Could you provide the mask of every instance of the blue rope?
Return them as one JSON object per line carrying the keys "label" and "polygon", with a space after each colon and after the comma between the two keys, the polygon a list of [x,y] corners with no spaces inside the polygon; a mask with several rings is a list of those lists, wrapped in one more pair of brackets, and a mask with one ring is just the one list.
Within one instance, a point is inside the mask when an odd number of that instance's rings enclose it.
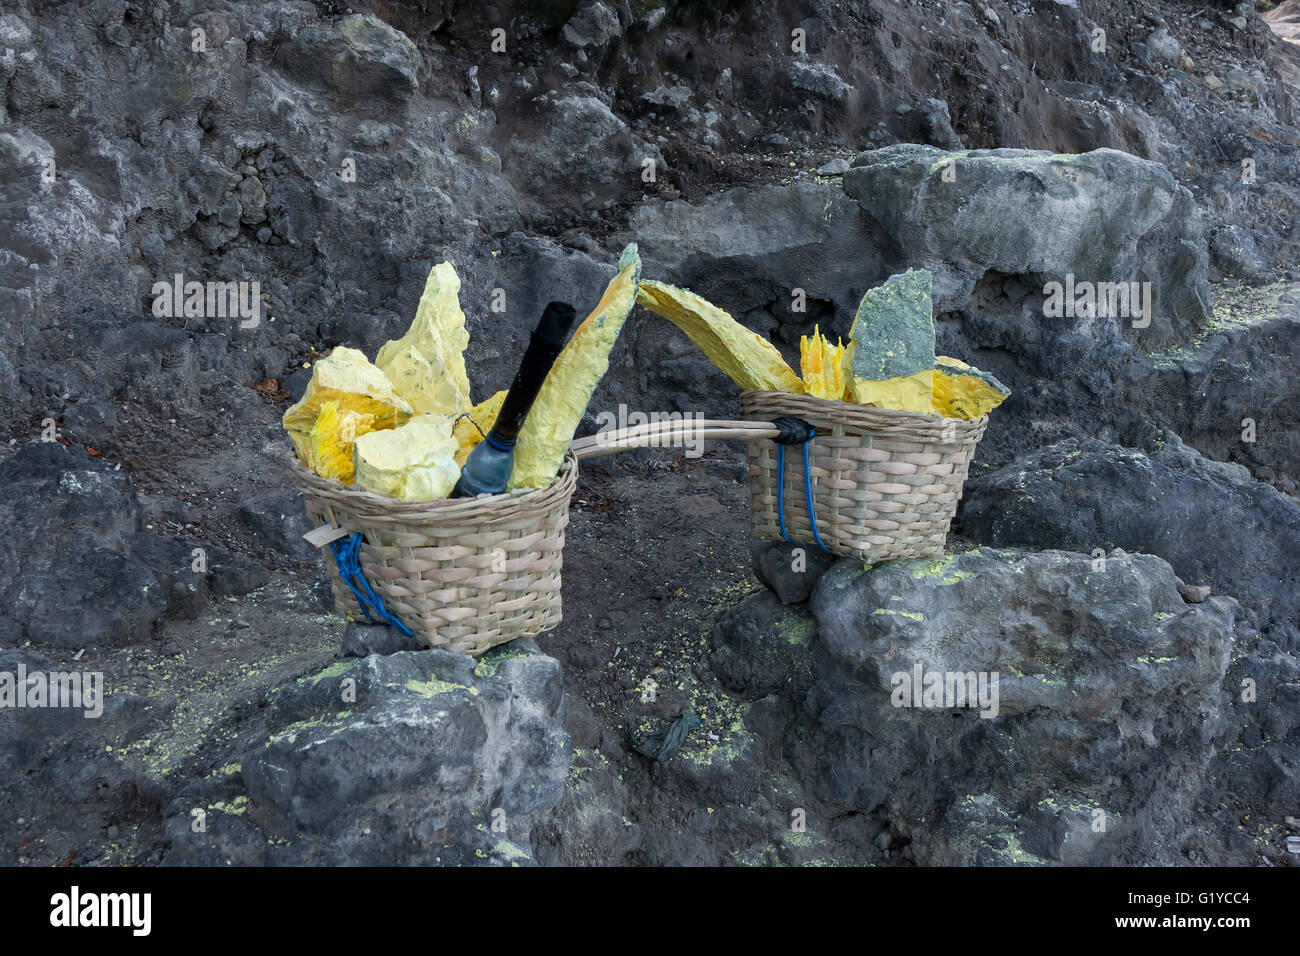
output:
{"label": "blue rope", "polygon": [[[812,533],[817,544],[824,551],[828,552],[832,549],[827,548],[820,537],[815,516],[810,469],[808,443],[802,443],[803,471],[806,505],[809,516]],[[814,429],[809,439],[816,436]]]}
{"label": "blue rope", "polygon": [[[370,587],[360,567],[359,557],[363,534],[357,532],[347,538],[329,543],[335,558],[340,576],[353,593],[366,619],[372,622],[385,623],[394,627],[406,636],[415,636],[409,628],[387,610],[382,600]],[[361,590],[353,582],[359,582]],[[370,614],[373,608],[375,615]]]}
{"label": "blue rope", "polygon": [[[809,439],[802,442],[803,474],[806,504],[813,536],[818,546],[824,551],[831,552],[821,539],[818,531],[813,500],[808,443],[815,435],[815,429],[810,429]],[[778,517],[781,536],[788,543],[794,543],[788,535],[784,519],[784,491],[785,445],[778,443],[778,473],[777,477],[778,497]]]}
{"label": "blue rope", "polygon": [[784,503],[783,498],[785,461],[785,444],[778,444],[777,448],[778,454],[778,469],[777,481],[778,503],[778,516],[780,532],[783,540],[789,543],[790,539],[787,533],[784,520]]}

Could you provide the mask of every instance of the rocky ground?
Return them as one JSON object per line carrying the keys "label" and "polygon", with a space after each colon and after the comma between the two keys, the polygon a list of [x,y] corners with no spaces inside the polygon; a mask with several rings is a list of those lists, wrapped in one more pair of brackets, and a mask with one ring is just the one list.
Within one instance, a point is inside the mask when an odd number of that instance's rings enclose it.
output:
{"label": "rocky ground", "polygon": [[[79,667],[105,673],[105,713],[0,710],[0,844],[8,861],[39,865],[285,863],[791,864],[1293,864],[1285,838],[1298,834],[1300,479],[1300,131],[1300,58],[1294,1],[1268,8],[1138,0],[1057,2],[544,3],[16,2],[0,22],[0,502],[0,673]],[[811,325],[844,335],[861,292],[909,265],[935,271],[939,349],[994,373],[1015,392],[991,417],[945,557],[876,566],[817,560],[797,575],[785,550],[750,546],[743,449],[717,442],[698,460],[661,448],[586,463],[570,511],[561,627],[474,660],[407,647],[390,631],[339,620],[285,470],[280,414],[306,383],[305,363],[340,343],[370,352],[406,327],[431,264],[450,258],[463,278],[475,399],[504,386],[539,301],[595,302],[623,242],[638,241],[648,276],[691,286],[796,357]],[[672,328],[637,309],[591,407],[735,414],[736,388]],[[1153,283],[1152,325],[1043,315],[1042,285],[1065,275]],[[1000,714],[890,707],[891,675],[920,661],[926,669],[1001,673]],[[188,279],[260,282],[266,312],[253,329],[226,318],[155,316],[152,286],[179,273]],[[701,719],[676,757],[661,764],[630,751],[625,731],[663,725],[689,709]],[[484,306],[500,288],[506,312]]]}

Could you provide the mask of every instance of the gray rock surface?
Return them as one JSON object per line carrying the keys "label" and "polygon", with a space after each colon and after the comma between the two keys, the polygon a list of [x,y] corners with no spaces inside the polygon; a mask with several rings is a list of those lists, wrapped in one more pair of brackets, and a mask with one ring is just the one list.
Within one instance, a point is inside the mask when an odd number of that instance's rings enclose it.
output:
{"label": "gray rock surface", "polygon": [[[805,704],[812,736],[797,744],[796,760],[819,798],[840,807],[865,811],[888,805],[892,836],[909,840],[912,859],[927,864],[1174,862],[1197,826],[1190,808],[1227,721],[1220,695],[1238,630],[1236,602],[1222,597],[1194,606],[1183,603],[1172,568],[1155,556],[1112,553],[1100,573],[1085,554],[980,550],[933,561],[903,561],[866,571],[846,560],[821,579],[811,607],[817,622],[815,682]],[[906,696],[918,667],[924,674],[998,674],[998,691],[973,708],[937,706],[915,707]]]}
{"label": "gray rock surface", "polygon": [[841,175],[846,172],[850,168],[848,160],[841,157],[837,157],[828,161],[817,169],[818,175],[830,176]]}
{"label": "gray rock surface", "polygon": [[1295,649],[1300,621],[1300,508],[1292,498],[1255,479],[1241,466],[1207,460],[1170,433],[1162,434],[1159,449],[1147,452],[1091,440],[1069,440],[1047,447],[998,471],[969,480],[960,515],[963,532],[977,541],[995,546],[1060,547],[1087,553],[1116,548],[1159,555],[1188,583],[1211,585],[1214,594],[1233,596],[1258,618],[1260,626],[1277,630],[1283,644]]}
{"label": "gray rock surface", "polygon": [[919,142],[945,149],[961,149],[964,144],[953,128],[948,103],[942,99],[927,98],[915,107],[901,105],[896,111],[901,121],[901,139],[905,142]]}
{"label": "gray rock surface", "polygon": [[565,25],[562,31],[563,38],[576,47],[603,47],[620,36],[623,29],[618,13],[609,5],[597,0],[590,0],[581,6],[576,14]]}
{"label": "gray rock surface", "polygon": [[418,651],[426,648],[416,637],[405,635],[397,629],[389,625],[349,622],[344,632],[339,657],[367,657],[373,655],[388,655],[403,651]]}
{"label": "gray rock surface", "polygon": [[[66,698],[69,706],[15,707],[9,702],[0,713],[0,757],[8,771],[0,793],[7,835],[13,836],[14,863],[25,864],[48,842],[58,845],[60,857],[71,865],[85,865],[103,857],[95,835],[113,837],[104,832],[109,825],[120,824],[122,832],[141,827],[153,831],[166,798],[166,785],[146,772],[138,762],[105,755],[123,755],[159,727],[157,716],[175,704],[162,696],[137,694],[101,671],[100,660],[92,648],[78,661],[71,652],[46,655],[22,648],[4,648],[0,650],[0,675],[15,681],[20,674],[64,681],[71,691],[75,675],[79,693]],[[102,694],[97,705],[89,706],[84,690],[97,685]],[[156,863],[161,855],[150,851],[141,855],[139,862]]]}
{"label": "gray rock surface", "polygon": [[[936,310],[947,311],[965,307],[976,283],[990,271],[1023,278],[1027,284],[1064,283],[1068,273],[1079,282],[1151,282],[1155,300],[1149,335],[1160,342],[1181,339],[1204,324],[1211,308],[1204,239],[1192,195],[1159,165],[1113,150],[1098,150],[1078,156],[1055,156],[1046,152],[1007,149],[954,151],[905,144],[859,154],[844,181],[845,193],[857,200],[897,245],[902,261],[935,270]],[[1097,319],[1077,324],[1080,333],[1096,335]],[[944,181],[944,171],[950,167],[952,182]]]}
{"label": "gray rock surface", "polygon": [[289,75],[347,101],[358,102],[374,98],[401,100],[409,96],[418,86],[417,77],[420,65],[420,55],[414,43],[404,34],[394,29],[373,15],[367,13],[348,16],[331,25],[315,24],[296,34],[292,42],[282,47],[275,62]]}
{"label": "gray rock surface", "polygon": [[[635,237],[648,268],[720,305],[761,334],[774,334],[778,340],[797,346],[799,335],[809,331],[814,320],[822,323],[822,332],[846,335],[858,302],[873,276],[882,276],[883,265],[863,228],[860,210],[833,185],[799,184],[732,189],[697,205],[684,201],[646,204],[633,215],[627,237]],[[803,289],[802,311],[795,311],[796,289]]]}
{"label": "gray rock surface", "polygon": [[751,547],[752,567],[756,578],[775,593],[782,604],[800,603],[809,599],[819,578],[834,562],[835,556],[814,545],[794,544],[783,542],[755,541]]}
{"label": "gray rock surface", "polygon": [[58,647],[130,644],[148,639],[153,622],[162,616],[169,602],[148,566],[130,555],[135,534],[143,530],[131,477],[91,458],[82,449],[69,449],[56,442],[34,442],[0,465],[0,524],[6,531],[0,538],[0,594],[6,643],[18,643],[27,638]]}
{"label": "gray rock surface", "polygon": [[301,537],[313,528],[303,509],[302,495],[285,490],[280,490],[257,495],[246,501],[240,508],[239,517],[249,529],[265,542],[266,546],[294,560],[305,563],[313,563],[321,560],[322,552]]}
{"label": "gray rock surface", "polygon": [[[562,795],[572,747],[559,721],[563,692],[559,663],[534,649],[513,648],[482,663],[443,651],[407,651],[347,659],[280,687],[269,699],[265,732],[254,737],[243,754],[237,779],[206,781],[181,794],[168,808],[167,827],[174,849],[167,862],[218,865],[222,863],[422,865],[524,865],[533,863],[530,833],[537,821]],[[190,826],[193,807],[219,803],[238,812],[211,813],[215,825],[197,834]]]}
{"label": "gray rock surface", "polygon": [[1237,225],[1226,225],[1216,230],[1210,240],[1209,249],[1212,263],[1221,274],[1230,277],[1251,280],[1259,279],[1267,274],[1267,265],[1250,233]]}
{"label": "gray rock surface", "polygon": [[853,87],[840,77],[833,68],[823,63],[796,61],[792,68],[792,80],[794,87],[833,101],[844,101],[853,93]]}
{"label": "gray rock surface", "polygon": [[[539,118],[536,124],[521,125],[504,144],[501,160],[504,173],[522,196],[548,207],[558,201],[573,208],[591,210],[588,221],[599,221],[599,210],[616,194],[641,186],[647,161],[657,170],[664,164],[658,147],[637,136],[600,98],[587,92],[562,95],[547,92],[533,101]],[[540,204],[530,215],[543,215]]]}
{"label": "gray rock surface", "polygon": [[797,701],[808,691],[812,680],[811,652],[817,624],[803,606],[785,607],[775,594],[765,593],[748,599],[726,615],[714,631],[710,665],[725,686],[752,699],[775,694]]}
{"label": "gray rock surface", "polygon": [[1175,66],[1179,62],[1181,51],[1179,42],[1171,36],[1166,28],[1160,27],[1152,32],[1146,39],[1146,45],[1152,60],[1166,66]]}
{"label": "gray rock surface", "polygon": [[85,450],[52,442],[32,442],[0,465],[0,525],[8,530],[0,540],[0,631],[9,642],[28,639],[61,648],[128,645],[148,641],[154,624],[165,616],[195,617],[212,595],[244,595],[267,582],[266,571],[250,560],[209,543],[168,538],[145,530],[131,475],[88,455]]}

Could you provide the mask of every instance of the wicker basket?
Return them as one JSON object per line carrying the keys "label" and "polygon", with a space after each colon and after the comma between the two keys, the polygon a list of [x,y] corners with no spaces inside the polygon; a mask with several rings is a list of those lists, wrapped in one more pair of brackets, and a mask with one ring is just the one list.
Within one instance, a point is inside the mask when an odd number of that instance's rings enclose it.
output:
{"label": "wicker basket", "polygon": [[[482,499],[445,499],[421,502],[401,501],[364,492],[323,478],[291,459],[292,477],[304,493],[306,512],[315,524],[327,523],[363,535],[359,560],[363,574],[388,611],[405,623],[425,645],[475,656],[496,645],[552,629],[561,622],[561,566],[570,499],[577,480],[577,460],[568,455],[556,480],[544,489],[521,490]],[[339,614],[355,621],[363,618],[361,607],[327,551],[325,561]]]}
{"label": "wicker basket", "polygon": [[[766,422],[783,415],[800,417],[814,426],[817,436],[807,444],[817,529],[824,545],[838,555],[859,557],[867,562],[942,554],[975,447],[985,431],[987,416],[971,421],[870,407],[779,392],[749,391],[741,395],[742,417]],[[749,439],[747,444],[753,529],[759,539],[782,539],[778,507],[778,445],[772,439]],[[790,540],[816,546],[806,504],[802,455],[796,445],[785,451],[784,482],[784,524]]]}

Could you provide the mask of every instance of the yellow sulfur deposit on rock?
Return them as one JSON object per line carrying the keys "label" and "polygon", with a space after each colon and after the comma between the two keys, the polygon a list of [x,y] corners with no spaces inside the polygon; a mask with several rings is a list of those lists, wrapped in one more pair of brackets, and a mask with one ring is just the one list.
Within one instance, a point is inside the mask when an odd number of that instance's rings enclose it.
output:
{"label": "yellow sulfur deposit on rock", "polygon": [[970,420],[978,419],[1002,403],[1010,395],[1010,390],[993,376],[956,359],[944,356],[936,356],[933,383],[933,409],[935,414]]}
{"label": "yellow sulfur deposit on rock", "polygon": [[932,276],[927,270],[909,270],[892,276],[880,286],[867,292],[860,303],[851,332],[851,341],[843,356],[843,367],[852,399],[859,404],[931,414],[935,339],[931,295]]}
{"label": "yellow sulfur deposit on rock", "polygon": [[344,408],[338,399],[323,402],[316,420],[309,433],[309,450],[306,464],[322,477],[334,479],[346,484],[352,484],[354,476],[353,449],[356,438],[374,430],[375,415]]}
{"label": "yellow sulfur deposit on rock", "polygon": [[524,423],[516,443],[514,464],[508,488],[538,488],[547,486],[557,474],[594,390],[608,368],[609,354],[636,300],[641,264],[635,243],[631,243],[621,252],[618,274],[610,282],[595,309],[576,330],[557,358],[542,386]]}
{"label": "yellow sulfur deposit on rock", "polygon": [[405,500],[420,501],[447,497],[457,480],[461,471],[454,458],[458,444],[452,432],[452,417],[443,415],[421,415],[394,429],[370,432],[358,437],[354,447],[356,487],[372,493]]}
{"label": "yellow sulfur deposit on rock", "polygon": [[[412,414],[411,406],[397,394],[382,371],[370,363],[360,351],[338,346],[328,355],[315,363],[310,381],[301,400],[286,411],[282,420],[299,460],[310,467],[313,441],[312,432],[320,417],[322,404],[332,401],[339,403],[335,420],[339,428],[354,427],[344,412],[352,412],[362,416],[372,416],[368,426],[374,430],[391,428],[406,421]],[[323,432],[314,439],[322,449],[327,443]]]}
{"label": "yellow sulfur deposit on rock", "polygon": [[662,283],[648,280],[641,284],[637,297],[638,304],[676,324],[713,364],[745,390],[783,391],[801,394],[805,393],[804,384],[788,365],[774,345],[739,323],[730,315],[694,293]]}
{"label": "yellow sulfur deposit on rock", "polygon": [[[422,411],[453,414],[470,408],[470,391],[463,354],[469,339],[464,314],[457,300],[461,282],[450,262],[444,262],[431,269],[413,322],[401,339],[391,340],[379,349],[375,365],[388,372],[398,390],[414,407],[425,406]],[[429,367],[427,371],[405,351],[412,348]]]}
{"label": "yellow sulfur deposit on rock", "polygon": [[800,343],[801,357],[801,371],[807,395],[828,400],[843,400],[846,393],[843,360],[844,347],[842,343],[831,345],[827,339],[820,334],[819,327],[815,326],[813,338],[803,336]]}
{"label": "yellow sulfur deposit on rock", "polygon": [[455,455],[457,464],[463,466],[470,453],[483,439],[493,426],[509,390],[501,390],[483,402],[477,405],[466,415],[457,420],[454,427],[454,434],[458,442],[459,448]]}

